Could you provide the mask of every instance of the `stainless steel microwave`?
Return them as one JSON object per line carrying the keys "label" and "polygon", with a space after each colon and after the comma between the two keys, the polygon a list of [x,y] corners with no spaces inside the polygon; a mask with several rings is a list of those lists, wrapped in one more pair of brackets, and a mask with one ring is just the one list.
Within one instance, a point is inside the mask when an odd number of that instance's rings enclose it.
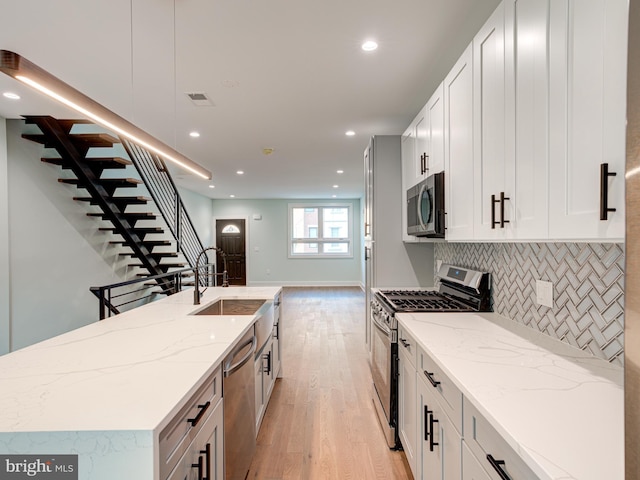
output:
{"label": "stainless steel microwave", "polygon": [[407,231],[408,235],[421,236],[435,238],[444,238],[445,234],[444,181],[444,172],[440,172],[429,176],[424,180],[407,190]]}

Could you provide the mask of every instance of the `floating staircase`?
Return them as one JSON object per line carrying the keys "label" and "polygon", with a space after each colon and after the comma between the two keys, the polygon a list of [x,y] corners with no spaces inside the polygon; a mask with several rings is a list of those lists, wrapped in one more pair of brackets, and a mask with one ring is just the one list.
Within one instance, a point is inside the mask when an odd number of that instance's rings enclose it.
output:
{"label": "floating staircase", "polygon": [[[129,267],[144,269],[137,276],[156,276],[189,266],[194,267],[197,253],[202,247],[168,172],[162,160],[128,141],[105,133],[73,133],[73,126],[92,123],[85,120],[61,120],[48,116],[25,116],[25,123],[39,127],[40,134],[22,134],[23,138],[42,144],[57,151],[59,158],[42,158],[43,162],[59,166],[64,170],[70,170],[76,178],[60,178],[58,182],[75,186],[86,191],[87,195],[72,197],[77,201],[100,207],[100,211],[90,212],[86,216],[98,218],[110,224],[99,228],[100,231],[110,232],[122,238],[108,243],[128,247],[131,251],[122,254],[132,258]],[[86,156],[91,149],[110,148],[121,143],[131,158]],[[160,293],[168,294],[175,293],[176,287],[171,277],[157,278],[150,285],[160,285]],[[118,178],[102,174],[111,170],[126,170],[129,175],[132,163],[142,179],[128,177]],[[118,195],[123,188],[128,192],[145,185],[152,198],[142,195]],[[162,216],[153,212],[137,211],[133,205],[145,205],[154,201]],[[149,221],[164,220],[164,226],[148,226]],[[173,236],[173,241],[157,237],[168,233]],[[167,205],[159,205],[155,198],[162,198]],[[168,248],[175,246],[175,250],[163,251]],[[188,233],[184,239],[184,232]]]}

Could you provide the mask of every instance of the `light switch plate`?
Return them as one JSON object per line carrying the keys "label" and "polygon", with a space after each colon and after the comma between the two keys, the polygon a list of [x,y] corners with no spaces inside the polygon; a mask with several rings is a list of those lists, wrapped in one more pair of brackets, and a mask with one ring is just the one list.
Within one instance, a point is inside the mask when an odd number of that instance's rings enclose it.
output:
{"label": "light switch plate", "polygon": [[536,302],[537,304],[551,308],[553,307],[553,284],[550,282],[540,280],[536,280]]}

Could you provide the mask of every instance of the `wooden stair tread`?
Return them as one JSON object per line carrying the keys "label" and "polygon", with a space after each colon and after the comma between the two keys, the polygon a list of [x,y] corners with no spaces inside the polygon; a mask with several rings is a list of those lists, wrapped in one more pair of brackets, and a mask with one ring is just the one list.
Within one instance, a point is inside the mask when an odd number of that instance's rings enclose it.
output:
{"label": "wooden stair tread", "polygon": [[[158,258],[175,258],[179,256],[179,254],[175,252],[159,252],[155,253],[151,252],[150,256]],[[136,253],[127,252],[121,254],[124,256],[136,257]]]}
{"label": "wooden stair tread", "polygon": [[[69,134],[68,137],[73,141],[83,143],[85,147],[111,147],[115,144],[119,144],[120,142],[117,138],[105,133],[96,133],[92,134]],[[51,142],[47,136],[43,134],[22,134],[22,138],[42,144],[49,148],[55,148],[55,144]]]}
{"label": "wooden stair tread", "polygon": [[[162,269],[168,268],[172,268],[183,267],[187,264],[183,263],[161,263],[157,266]],[[127,265],[130,267],[136,267],[145,268],[144,264],[138,263],[131,263]]]}
{"label": "wooden stair tread", "polygon": [[[163,233],[164,229],[161,227],[136,227],[132,229],[132,231],[142,233]],[[102,231],[117,231],[116,227],[101,227],[97,230]]]}
{"label": "wooden stair tread", "polygon": [[[127,218],[139,220],[153,220],[157,218],[157,215],[151,212],[131,212],[122,214]],[[85,215],[92,217],[101,217],[104,221],[109,219],[107,215],[101,212],[92,212]]]}
{"label": "wooden stair tread", "polygon": [[[115,186],[123,188],[130,187],[135,187],[143,182],[142,181],[134,178],[103,178],[99,179],[99,183],[110,186]],[[75,178],[59,178],[57,182],[68,184],[77,185],[81,185],[80,179]]]}
{"label": "wooden stair tread", "polygon": [[[130,204],[145,204],[152,200],[146,197],[140,196],[126,196],[124,197],[110,197],[108,200],[115,202]],[[96,200],[91,197],[73,197],[74,200],[79,201],[90,202],[93,206],[98,204],[97,200]]]}
{"label": "wooden stair tread", "polygon": [[[123,158],[117,157],[92,157],[90,158],[85,158],[85,161],[92,166],[98,166],[105,169],[123,169],[132,164],[132,162]],[[50,164],[57,165],[65,169],[71,168],[71,163],[66,161],[64,158],[56,157],[42,157],[40,161]]]}

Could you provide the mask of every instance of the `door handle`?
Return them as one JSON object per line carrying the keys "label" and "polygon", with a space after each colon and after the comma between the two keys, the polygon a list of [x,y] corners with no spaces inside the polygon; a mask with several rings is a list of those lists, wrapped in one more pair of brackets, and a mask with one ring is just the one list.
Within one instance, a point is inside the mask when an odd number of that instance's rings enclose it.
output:
{"label": "door handle", "polygon": [[200,454],[204,454],[206,458],[205,469],[206,476],[202,476],[202,480],[211,480],[211,444],[207,442],[205,449],[206,450],[200,450]]}
{"label": "door handle", "polygon": [[434,446],[438,446],[439,444],[440,443],[434,441],[435,436],[434,433],[434,424],[439,422],[438,420],[434,418],[433,412],[430,413],[429,422],[430,430],[429,447],[431,452],[435,451],[434,450]]}
{"label": "door handle", "polygon": [[487,459],[488,461],[498,474],[502,480],[512,480],[511,478],[503,468],[503,465],[505,465],[505,460],[496,460],[491,454],[487,454]]}
{"label": "door handle", "polygon": [[504,228],[505,223],[510,223],[509,220],[505,220],[505,200],[510,200],[510,198],[509,197],[505,197],[505,193],[501,191],[500,196],[500,213],[501,217],[500,224],[500,228]]}
{"label": "door handle", "polygon": [[600,220],[604,221],[608,220],[608,212],[615,212],[617,208],[609,208],[608,203],[608,178],[612,176],[616,176],[616,172],[609,172],[608,167],[608,163],[602,163],[600,167],[601,167],[600,178]]}
{"label": "door handle", "polygon": [[202,456],[198,456],[198,463],[194,464],[191,465],[192,468],[197,468],[198,470],[198,480],[204,480],[202,474],[203,476],[203,461]]}
{"label": "door handle", "polygon": [[433,372],[429,372],[425,370],[424,369],[424,374],[428,379],[432,386],[435,388],[441,383],[440,381],[436,381],[433,377],[434,373]]}

